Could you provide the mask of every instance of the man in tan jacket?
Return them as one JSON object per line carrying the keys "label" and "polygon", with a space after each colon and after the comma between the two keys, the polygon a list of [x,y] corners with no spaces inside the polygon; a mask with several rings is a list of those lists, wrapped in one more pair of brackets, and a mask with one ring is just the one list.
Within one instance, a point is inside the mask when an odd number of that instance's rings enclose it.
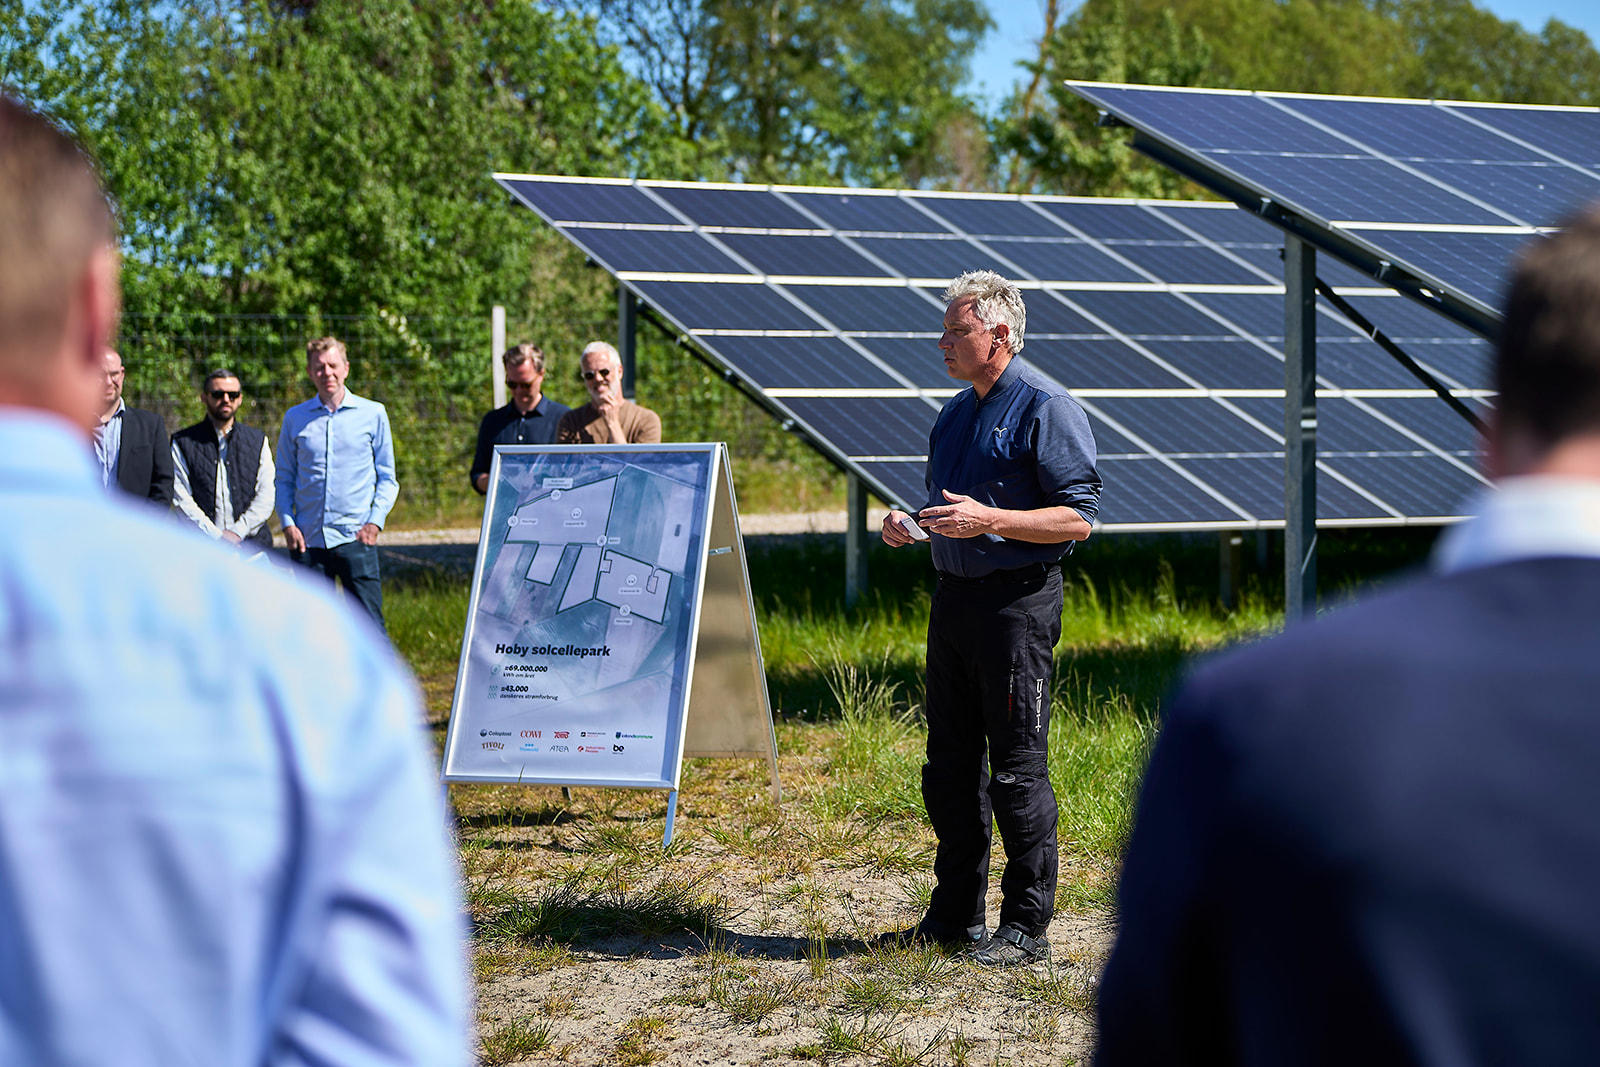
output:
{"label": "man in tan jacket", "polygon": [[557,444],[584,444],[659,443],[662,439],[661,420],[656,413],[624,398],[622,392],[622,364],[616,348],[605,342],[596,340],[585,348],[580,361],[580,368],[585,387],[591,398],[590,402],[562,416],[557,432]]}

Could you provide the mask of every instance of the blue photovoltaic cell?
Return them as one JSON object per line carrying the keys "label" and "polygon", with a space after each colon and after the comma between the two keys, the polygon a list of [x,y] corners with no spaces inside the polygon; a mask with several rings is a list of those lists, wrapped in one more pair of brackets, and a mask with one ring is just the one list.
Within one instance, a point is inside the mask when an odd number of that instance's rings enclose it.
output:
{"label": "blue photovoltaic cell", "polygon": [[917,389],[964,388],[967,383],[951,378],[943,362],[935,334],[925,338],[890,338],[868,337],[858,338],[857,341],[902,375],[909,379]]}
{"label": "blue photovoltaic cell", "polygon": [[1088,243],[1073,239],[1057,241],[1027,241],[996,238],[987,242],[988,246],[1034,278],[1042,281],[1143,283],[1151,280],[1131,267],[1103,253]]}
{"label": "blue photovoltaic cell", "polygon": [[1423,388],[1422,383],[1398,362],[1372,342],[1361,338],[1346,340],[1322,337],[1318,339],[1317,368],[1319,378],[1338,388],[1346,389],[1365,388],[1408,389]]}
{"label": "blue photovoltaic cell", "polygon": [[920,203],[951,223],[953,229],[977,236],[990,235],[1064,237],[1067,233],[1049,217],[1036,211],[1020,201],[971,198],[928,197],[921,199]]}
{"label": "blue photovoltaic cell", "polygon": [[1514,220],[1476,205],[1451,191],[1371,157],[1339,158],[1299,155],[1272,155],[1250,156],[1228,154],[1211,160],[1264,187],[1281,190],[1284,203],[1291,203],[1326,221],[1375,221],[1461,225],[1512,225]]}
{"label": "blue photovoltaic cell", "polygon": [[965,271],[983,269],[1002,271],[1009,269],[1003,262],[964,239],[861,237],[854,239],[862,248],[881,259],[899,276],[915,278],[954,277]]}
{"label": "blue photovoltaic cell", "polygon": [[661,186],[652,188],[654,192],[699,225],[768,229],[815,229],[815,224],[803,215],[760,188],[740,189]]}
{"label": "blue photovoltaic cell", "polygon": [[1092,434],[1096,444],[1097,453],[1100,457],[1130,455],[1148,456],[1147,452],[1124,435],[1111,427],[1091,412],[1089,416]]}
{"label": "blue photovoltaic cell", "polygon": [[906,384],[883,370],[842,341],[831,337],[757,337],[729,336],[704,338],[702,342],[762,388],[905,388]]}
{"label": "blue photovoltaic cell", "polygon": [[[1363,398],[1363,403],[1415,431],[1446,451],[1466,457],[1481,456],[1481,441],[1476,430],[1459,414],[1439,398]],[[1491,412],[1490,406],[1481,401],[1469,399],[1463,402],[1482,419],[1487,419]]]}
{"label": "blue photovoltaic cell", "polygon": [[1099,239],[1172,240],[1184,236],[1160,218],[1131,203],[1113,203],[1097,204],[1076,202],[1042,201],[1039,206],[1089,237]]}
{"label": "blue photovoltaic cell", "polygon": [[1600,165],[1600,113],[1592,109],[1577,110],[1498,107],[1455,103],[1441,106],[1448,110],[1461,113],[1508,135],[1531,143],[1575,164],[1593,169]]}
{"label": "blue photovoltaic cell", "polygon": [[1564,166],[1548,162],[1540,164],[1499,164],[1425,161],[1413,163],[1416,168],[1516,217],[1522,223],[1534,226],[1552,226],[1564,220],[1567,215],[1600,197],[1600,181]]}
{"label": "blue photovoltaic cell", "polygon": [[1103,524],[1167,523],[1174,521],[1168,516],[1185,515],[1185,521],[1198,522],[1239,521],[1239,514],[1166,465],[1154,459],[1121,459],[1110,458],[1100,460],[1097,466],[1105,485],[1097,520]]}
{"label": "blue photovoltaic cell", "polygon": [[745,274],[746,269],[725,255],[697,233],[682,231],[652,231],[583,228],[570,231],[570,236],[593,258],[612,271],[642,271],[684,273]]}
{"label": "blue photovoltaic cell", "polygon": [[1108,246],[1161,280],[1173,284],[1255,285],[1264,283],[1255,273],[1209,248],[1193,243],[1145,244],[1126,242]]}
{"label": "blue photovoltaic cell", "polygon": [[1285,326],[1285,297],[1281,294],[1193,293],[1190,297],[1210,310],[1222,316],[1245,332],[1271,342],[1276,347],[1281,347]]}
{"label": "blue photovoltaic cell", "polygon": [[[1344,298],[1364,317],[1395,341],[1411,342],[1436,339],[1475,340],[1475,336],[1465,329],[1409,299],[1392,293],[1372,295],[1348,295]],[[1339,314],[1334,308],[1322,304],[1335,315]],[[1345,321],[1340,314],[1339,321]]]}
{"label": "blue photovoltaic cell", "polygon": [[[1236,245],[1228,247],[1232,253],[1252,265],[1259,273],[1258,284],[1283,284],[1282,244],[1270,246]],[[1317,271],[1332,284],[1372,285],[1371,280],[1358,275],[1355,281],[1335,281],[1327,276],[1325,269],[1332,264],[1328,257],[1320,257],[1317,261]]]}
{"label": "blue photovoltaic cell", "polygon": [[1107,101],[1116,113],[1130,117],[1134,123],[1175,134],[1180,130],[1183,143],[1201,150],[1221,150],[1233,153],[1277,153],[1292,145],[1298,152],[1344,154],[1354,151],[1347,142],[1325,133],[1309,123],[1249,94],[1151,91],[1097,86],[1078,89],[1092,98]]}
{"label": "blue photovoltaic cell", "polygon": [[628,185],[534,181],[508,181],[507,185],[522,199],[546,216],[559,222],[568,221],[648,224],[678,224],[679,220],[637,189]]}
{"label": "blue photovoltaic cell", "polygon": [[1177,377],[1122,342],[1114,339],[1081,339],[1068,341],[1054,340],[1028,340],[1022,356],[1028,363],[1071,389],[1189,388],[1190,384]]}
{"label": "blue photovoltaic cell", "polygon": [[1411,342],[1402,346],[1409,356],[1428,369],[1448,387],[1481,390],[1493,389],[1493,348],[1489,343],[1480,340],[1470,341]]}
{"label": "blue photovoltaic cell", "polygon": [[1150,339],[1140,341],[1141,345],[1198,381],[1202,387],[1212,389],[1282,389],[1284,385],[1284,366],[1282,361],[1242,337],[1225,340],[1181,341]]}
{"label": "blue photovoltaic cell", "polygon": [[[1284,490],[1284,457],[1279,453],[1271,456],[1230,459],[1184,459],[1176,461],[1180,466],[1218,488],[1260,519],[1281,519],[1285,513]],[[1316,482],[1318,519],[1344,519],[1382,517],[1389,515],[1382,508],[1326,473],[1319,472]]]}
{"label": "blue photovoltaic cell", "polygon": [[801,207],[819,216],[827,225],[840,230],[898,233],[945,233],[947,228],[898,196],[868,195],[851,192],[829,193],[790,193],[785,194]]}
{"label": "blue photovoltaic cell", "polygon": [[813,285],[785,285],[785,289],[819,313],[841,331],[917,332],[942,329],[943,305],[936,306],[917,295],[916,291],[902,286],[884,287]]}
{"label": "blue photovoltaic cell", "polygon": [[1079,336],[1107,336],[1106,331],[1078,313],[1064,301],[1071,300],[1079,294],[1031,290],[1024,293],[1025,306],[1027,311],[1024,339],[1026,344],[1029,337],[1045,334],[1057,334]]}
{"label": "blue photovoltaic cell", "polygon": [[1086,405],[1091,405],[1164,453],[1257,453],[1278,449],[1282,446],[1211,399],[1160,397],[1120,398],[1096,397],[1083,400]]}
{"label": "blue photovoltaic cell", "polygon": [[721,284],[697,282],[637,282],[633,284],[645,302],[660,309],[689,330],[719,329],[814,330],[823,328],[818,322],[768,287],[760,284]]}
{"label": "blue photovoltaic cell", "polygon": [[851,456],[866,455],[918,456],[926,454],[929,433],[939,410],[919,399],[907,398],[784,398],[783,403],[797,416]]}
{"label": "blue photovoltaic cell", "polygon": [[1091,313],[1108,322],[1114,328],[1132,336],[1229,336],[1230,330],[1172,294],[1156,292],[1125,293],[1115,292],[1082,291],[1070,294],[1073,301]]}
{"label": "blue photovoltaic cell", "polygon": [[910,462],[864,462],[859,465],[869,478],[873,478],[886,487],[889,492],[888,503],[897,504],[911,511],[919,510],[926,503],[925,461]]}
{"label": "blue photovoltaic cell", "polygon": [[1224,244],[1260,244],[1281,247],[1282,241],[1281,231],[1247,212],[1231,206],[1225,207],[1191,208],[1171,205],[1150,208],[1157,216],[1192,230],[1210,240]]}
{"label": "blue photovoltaic cell", "polygon": [[1356,236],[1392,251],[1401,258],[1491,307],[1499,308],[1503,298],[1502,289],[1517,252],[1526,241],[1543,239],[1525,234],[1425,232],[1374,229],[1357,232]]}
{"label": "blue photovoltaic cell", "polygon": [[1278,103],[1357,140],[1367,149],[1403,160],[1425,159],[1444,160],[1529,161],[1544,158],[1504,137],[1464,120],[1458,115],[1428,103],[1334,98],[1279,98]]}
{"label": "blue photovoltaic cell", "polygon": [[[1421,445],[1345,400],[1324,398],[1317,403],[1317,449],[1319,456],[1334,453],[1361,452],[1411,452],[1423,449]],[[1231,402],[1265,424],[1281,432],[1284,421],[1284,404],[1282,399],[1254,398],[1233,398]]]}
{"label": "blue photovoltaic cell", "polygon": [[883,277],[882,270],[838,239],[827,236],[785,236],[723,233],[716,236],[735,253],[751,262],[759,272],[766,274],[820,277]]}
{"label": "blue photovoltaic cell", "polygon": [[1483,485],[1473,475],[1438,457],[1428,455],[1399,457],[1342,457],[1328,460],[1328,464],[1407,515],[1422,517],[1444,517],[1465,514],[1471,498]]}

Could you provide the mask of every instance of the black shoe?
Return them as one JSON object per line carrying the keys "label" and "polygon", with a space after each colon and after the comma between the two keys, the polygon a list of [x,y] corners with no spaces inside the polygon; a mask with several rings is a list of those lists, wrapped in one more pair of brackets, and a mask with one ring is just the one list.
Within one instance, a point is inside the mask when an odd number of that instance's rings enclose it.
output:
{"label": "black shoe", "polygon": [[997,930],[987,946],[973,953],[974,959],[982,965],[1003,968],[1027,965],[1049,961],[1052,947],[1044,936],[1033,937],[1026,934],[1018,927],[1007,925]]}
{"label": "black shoe", "polygon": [[965,928],[947,926],[925,918],[914,926],[904,930],[887,932],[872,940],[873,946],[880,950],[902,949],[907,947],[932,945],[954,951],[977,952],[989,945],[990,940],[986,927],[982,925]]}

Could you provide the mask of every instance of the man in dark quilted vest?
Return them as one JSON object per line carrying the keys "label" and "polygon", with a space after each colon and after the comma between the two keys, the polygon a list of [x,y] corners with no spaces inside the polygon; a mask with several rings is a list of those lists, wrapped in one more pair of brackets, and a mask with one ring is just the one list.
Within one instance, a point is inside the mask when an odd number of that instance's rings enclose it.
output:
{"label": "man in dark quilted vest", "polygon": [[274,485],[275,469],[265,433],[234,419],[242,401],[242,384],[234,372],[220,368],[208,374],[200,394],[208,415],[201,421],[174,434],[172,441],[176,507],[207,536],[241,546],[249,556],[274,547],[268,522],[275,500]]}

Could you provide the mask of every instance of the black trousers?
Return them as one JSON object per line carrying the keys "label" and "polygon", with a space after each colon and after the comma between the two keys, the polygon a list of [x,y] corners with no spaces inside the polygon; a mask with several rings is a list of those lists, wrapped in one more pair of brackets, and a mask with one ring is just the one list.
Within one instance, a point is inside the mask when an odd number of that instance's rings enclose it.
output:
{"label": "black trousers", "polygon": [[1002,876],[1000,925],[1015,925],[1031,936],[1042,934],[1053,916],[1057,876],[1057,804],[1048,773],[1047,752],[1053,647],[1059,639],[1063,592],[1059,567],[1037,567],[976,582],[941,577],[933,597],[928,633],[927,682],[928,750],[922,776],[923,800],[938,841],[934,870],[936,882],[927,918],[940,926],[961,929],[985,924],[992,821],[998,825],[1008,861]]}
{"label": "black trousers", "polygon": [[380,630],[387,634],[382,613],[382,591],[377,547],[352,541],[332,548],[309,547],[304,555],[294,554],[297,562],[301,562],[321,572],[331,580],[338,579],[347,594],[352,595],[372,618]]}

